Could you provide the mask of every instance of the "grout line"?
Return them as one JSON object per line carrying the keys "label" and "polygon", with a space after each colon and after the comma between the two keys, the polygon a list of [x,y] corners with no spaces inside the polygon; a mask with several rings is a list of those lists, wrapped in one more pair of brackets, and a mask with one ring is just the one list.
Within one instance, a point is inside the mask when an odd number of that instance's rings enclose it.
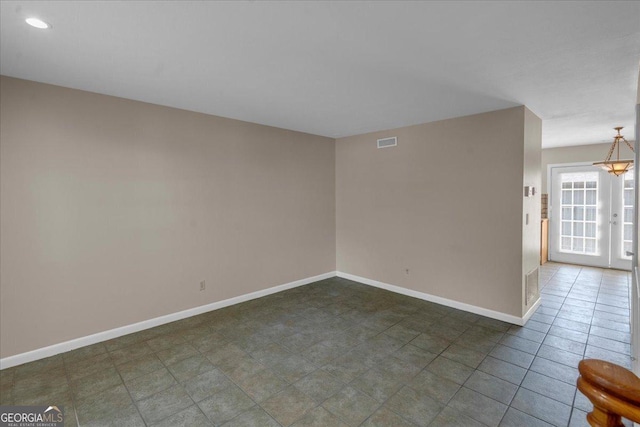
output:
{"label": "grout line", "polygon": [[[62,355],[63,366],[65,370],[65,375],[67,382],[67,384],[70,390],[72,405],[74,416],[76,420],[77,425],[80,426],[80,424],[76,407],[77,406],[76,404],[74,395],[73,390],[72,383],[70,379],[70,375],[67,368],[67,363],[64,357]],[[14,380],[15,378],[15,372],[14,374]]]}
{"label": "grout line", "polygon": [[131,394],[123,378],[114,362],[111,358],[111,355],[109,354],[110,359],[114,365],[114,367],[119,376],[123,386],[127,392],[132,402],[132,404],[136,409],[136,410],[143,422],[145,426],[148,426],[147,422],[140,411],[138,407],[138,405],[136,401]]}
{"label": "grout line", "polygon": [[[568,423],[569,425],[574,414],[575,404],[577,396],[578,391],[577,384],[574,390],[572,402],[569,415]],[[579,274],[584,270],[581,268],[579,273],[572,285],[560,309],[561,310],[565,303],[568,296],[574,288]],[[591,329],[591,323],[593,319],[593,311],[592,313],[589,325],[589,331],[587,334],[587,343],[588,341],[588,336]],[[587,344],[585,343],[584,349],[582,353],[582,360],[586,352]],[[600,285],[598,285],[598,295],[599,293]],[[602,276],[600,282],[600,284],[602,280]],[[595,309],[595,303],[594,305],[594,311]],[[597,300],[597,295],[596,296],[596,302]]]}
{"label": "grout line", "polygon": [[[509,333],[510,329],[503,331],[479,324],[477,322],[484,317],[477,315],[472,322],[458,318],[452,315],[458,311],[454,309],[448,309],[444,311],[445,314],[439,319],[454,319],[465,325],[464,329],[453,339],[445,338],[448,343],[446,347],[436,354],[432,352],[428,353],[435,354],[434,358],[416,373],[414,377],[427,370],[431,363],[441,356],[446,359],[465,366],[473,370],[473,371],[466,380],[462,384],[458,384],[459,386],[456,392],[447,402],[443,404],[442,411],[447,407],[451,401],[460,391],[466,384],[474,372],[478,371],[481,364],[490,356],[492,351],[499,345],[504,345],[505,347],[533,355],[533,359],[526,369],[522,380],[517,384],[512,383],[509,381],[503,380],[490,374],[486,374],[514,385],[517,387],[516,391],[508,404],[496,400],[492,397],[488,396],[481,392],[476,392],[482,395],[506,406],[506,409],[501,419],[502,421],[511,407],[512,408],[513,399],[522,386],[523,381],[530,372],[536,372],[531,370],[531,366],[537,357],[543,357],[538,355],[544,342],[549,335],[556,337],[549,333],[555,322],[560,312],[563,308],[570,297],[569,296],[574,289],[578,289],[579,284],[577,283],[581,273],[585,270],[581,267],[569,287],[568,291],[566,291],[564,297],[558,295],[550,294],[557,298],[561,298],[562,302],[559,309],[557,309],[557,313],[553,316],[549,315],[552,320],[547,331],[543,333],[543,332],[535,330],[534,331],[545,334],[540,343]],[[462,342],[457,341],[473,327],[479,327],[494,331],[500,334],[500,339],[492,344],[489,350],[484,355],[479,364],[474,368],[458,361],[447,357],[444,353],[454,345],[460,345],[471,350],[485,353],[471,346],[467,346]],[[321,369],[329,363],[331,363],[331,360],[321,365],[312,362],[308,360],[301,355],[302,351],[295,351],[280,343],[288,337],[301,332],[293,332],[295,333],[285,336],[278,340],[274,340],[273,338],[268,338],[268,341],[284,348],[287,353],[300,357],[314,366],[315,370],[307,374],[293,382],[286,381],[287,385],[283,390],[289,387],[293,387],[294,384],[301,379]],[[535,354],[530,353],[510,346],[506,344],[502,344],[500,341],[508,336],[513,336],[519,339],[530,341],[539,344]],[[420,308],[407,312],[401,312],[400,319],[395,322],[382,331],[378,332],[373,336],[366,339],[369,340],[382,335],[388,336],[392,338],[397,339],[385,332],[398,325],[406,319],[420,312]],[[404,380],[399,382],[402,386],[383,401],[381,402],[364,392],[357,389],[359,392],[376,400],[377,404],[376,408],[366,419],[370,418],[392,398],[405,387],[411,388],[410,384],[411,380],[405,381]],[[207,329],[207,335],[220,334],[225,338],[224,343],[233,344],[233,341],[228,341],[229,337],[219,330],[213,330],[211,327],[212,322],[215,322],[215,319],[210,319],[205,316],[203,321],[191,326],[205,326]],[[596,295],[596,299],[590,320],[587,335],[587,341],[582,352],[582,357],[584,358],[587,348],[589,338],[591,335],[591,329],[595,312],[595,306],[600,295],[602,288],[604,279],[604,275],[601,275],[599,280],[598,289]],[[245,317],[246,314],[250,314],[249,310],[252,306],[247,306],[248,310],[238,311],[233,315],[233,321],[236,322],[235,326],[250,326],[255,322]],[[111,356],[111,352],[107,350],[105,345],[105,351],[118,374],[122,383],[125,387],[143,422],[146,426],[147,424],[139,410],[137,403],[133,398],[118,368]],[[122,349],[143,343],[167,334],[174,334],[181,330],[180,328],[174,330],[170,328],[164,328],[160,327],[163,332],[161,334],[152,336],[144,340],[133,342],[116,350]],[[219,370],[232,384],[242,390],[244,394],[248,396],[255,405],[248,409],[257,407],[263,410],[265,409],[243,390],[235,381],[222,371],[219,367],[212,363],[215,369]],[[163,368],[157,368],[160,369],[166,369],[172,377],[177,385],[183,386],[169,369],[169,365],[157,356],[158,353],[167,349],[162,349],[158,351],[152,351],[149,355],[152,355],[159,360]],[[360,326],[366,324],[365,320],[359,319],[361,320],[353,320],[351,326],[341,329],[339,333],[343,333],[354,327]],[[250,352],[243,347],[240,347],[251,359],[265,366],[268,370],[279,378],[281,378],[278,374],[272,371],[269,366],[261,362],[252,356]],[[343,390],[345,386],[354,387],[350,384],[356,379],[377,366],[369,366],[367,370],[353,379],[345,383],[341,380],[339,380],[343,387],[339,390]],[[388,352],[387,356],[392,357],[394,353],[410,344],[416,337],[420,336],[423,332],[420,332],[417,336],[402,344],[398,349]],[[206,358],[211,363],[205,354],[211,351],[211,347],[207,351],[202,351],[196,348],[197,353],[171,364],[174,365],[190,357],[200,355]],[[569,413],[569,423],[575,411],[579,409],[575,407],[575,403],[577,395],[577,387],[574,391],[573,402],[571,405],[571,409]],[[67,368],[67,362],[62,356],[63,365],[65,369],[66,382],[71,386],[70,374]],[[549,284],[560,270],[559,267],[549,278],[541,289],[541,293]],[[352,351],[365,341],[359,341],[349,348],[349,350],[337,357],[338,358]],[[76,417],[76,422],[80,425],[76,409],[76,405],[73,393],[71,393],[72,404],[74,409],[74,413]],[[193,339],[180,344],[169,347],[169,348],[173,348],[187,344],[191,344],[196,338]],[[174,386],[174,383],[171,386],[144,398],[147,399]],[[335,393],[322,402],[314,406],[313,408],[321,407],[327,399],[330,399]],[[426,325],[437,325],[438,320],[426,322]],[[407,419],[402,415],[397,413],[392,409],[387,407],[390,411],[404,419]],[[561,337],[557,337],[563,340],[567,340],[573,342],[578,342],[569,338]],[[318,306],[312,306],[319,310],[323,310],[324,305]],[[314,320],[312,315],[311,317],[301,316],[303,318],[309,320]],[[333,318],[340,318],[344,313],[337,315],[332,315]],[[627,274],[626,286],[629,287],[629,277]],[[192,402],[195,406],[199,405],[189,396]],[[267,398],[267,399],[280,393],[282,390],[281,390]],[[501,360],[502,362],[518,366],[510,362]],[[12,378],[12,382],[15,383],[15,371]],[[304,418],[309,412],[308,410],[300,419]],[[545,373],[536,373],[544,376],[548,376]],[[429,335],[438,336],[428,332],[424,332]],[[553,362],[565,366],[563,363],[552,361]],[[397,307],[399,303],[394,303],[393,307]],[[175,415],[175,413],[163,419],[163,420]],[[317,343],[315,343],[305,348],[309,348]],[[187,381],[198,376],[196,375],[187,380]],[[537,419],[537,417],[527,414],[527,415]],[[365,298],[361,303],[366,302],[367,298]],[[146,373],[136,377],[137,378],[149,373]],[[243,412],[235,416],[241,416],[244,412]],[[534,393],[541,394],[534,391],[528,390]],[[562,350],[564,349],[558,348],[556,350]],[[615,283],[611,286],[617,286]],[[545,306],[542,303],[540,307]],[[201,413],[203,411],[198,407]],[[464,416],[470,416],[465,413]],[[333,414],[339,418],[339,415]],[[149,356],[147,355],[143,355],[142,357]],[[89,356],[86,358],[93,357],[94,356]],[[439,399],[437,403],[441,403]],[[182,320],[177,322],[179,323],[183,321]],[[205,413],[204,416],[208,419]],[[624,286],[621,283],[620,286]],[[514,408],[515,411],[518,408]],[[317,342],[320,343],[324,341]]]}
{"label": "grout line", "polygon": [[[598,301],[603,284],[604,274],[600,276],[599,284],[597,286],[597,291],[596,298],[590,319],[588,332],[587,333],[587,340],[584,344],[584,349],[582,353],[582,359],[584,359],[586,355],[587,347],[589,345],[589,339],[591,335],[591,329],[593,325],[593,318],[595,317],[596,305]],[[569,290],[563,300],[563,302],[558,312],[558,315],[560,313],[571,293],[577,285],[578,279],[583,270],[582,266]],[[575,406],[577,396],[579,391],[576,386],[574,393],[573,402],[571,406],[569,421],[570,422],[573,416],[575,410],[581,410]],[[627,275],[626,286],[629,286],[629,281]],[[561,338],[575,342],[569,338],[559,337]],[[558,318],[556,313],[554,320]],[[555,276],[555,272],[554,274],[549,281]]]}
{"label": "grout line", "polygon": [[[531,370],[531,366],[537,357],[540,350],[544,344],[544,342],[549,334],[549,332],[559,313],[566,300],[566,295],[563,299],[563,303],[557,313],[553,316],[553,320],[546,332],[544,333],[545,335],[532,360],[528,367],[524,376],[522,380],[518,386],[518,390],[517,390],[502,418],[501,423],[507,413],[509,408],[514,408],[512,409],[519,410],[516,408],[511,406],[511,402],[512,404],[514,399],[520,389],[523,388],[522,384]],[[551,277],[543,287],[540,291],[541,293],[548,284],[551,279],[555,276],[559,270],[559,268]],[[573,405],[571,405],[571,409],[569,413],[568,424],[570,423],[571,418],[573,409]],[[537,417],[530,414],[526,414],[532,417],[544,421]],[[525,390],[532,391],[530,392],[536,393],[535,391],[525,388]],[[540,306],[541,307],[545,306],[543,301]],[[574,401],[575,399],[575,391],[574,393]],[[573,283],[572,285],[570,289],[573,287]],[[527,413],[522,411],[520,412]],[[575,284],[575,279],[574,282]],[[556,399],[551,399],[554,400]]]}

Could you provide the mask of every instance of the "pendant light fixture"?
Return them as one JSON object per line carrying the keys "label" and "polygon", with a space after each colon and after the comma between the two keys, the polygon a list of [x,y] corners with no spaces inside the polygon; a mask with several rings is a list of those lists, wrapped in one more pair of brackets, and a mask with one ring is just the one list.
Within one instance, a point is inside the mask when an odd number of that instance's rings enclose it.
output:
{"label": "pendant light fixture", "polygon": [[[619,176],[625,173],[633,167],[633,160],[631,159],[625,160],[620,158],[620,141],[622,140],[633,153],[634,150],[630,143],[620,134],[620,130],[624,127],[614,127],[618,134],[616,135],[605,160],[601,162],[596,162],[592,164],[601,168],[616,176]],[[616,160],[611,160],[612,155],[616,150]]]}

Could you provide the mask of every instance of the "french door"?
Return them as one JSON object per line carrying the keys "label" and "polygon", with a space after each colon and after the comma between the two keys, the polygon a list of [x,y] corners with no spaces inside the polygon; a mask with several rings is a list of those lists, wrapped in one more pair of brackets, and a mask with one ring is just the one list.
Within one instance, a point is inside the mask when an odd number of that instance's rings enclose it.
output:
{"label": "french door", "polygon": [[591,165],[551,166],[551,191],[550,198],[551,206],[549,258],[554,261],[599,267],[607,267],[631,270],[631,255],[627,253],[632,251],[634,187],[633,173],[628,173],[619,177],[612,176],[606,172]]}
{"label": "french door", "polygon": [[611,224],[611,245],[612,249],[611,266],[613,268],[628,270],[632,269],[633,242],[634,202],[635,195],[634,182],[634,173],[631,171],[618,177],[610,176],[612,183],[612,200],[611,204],[613,209]]}

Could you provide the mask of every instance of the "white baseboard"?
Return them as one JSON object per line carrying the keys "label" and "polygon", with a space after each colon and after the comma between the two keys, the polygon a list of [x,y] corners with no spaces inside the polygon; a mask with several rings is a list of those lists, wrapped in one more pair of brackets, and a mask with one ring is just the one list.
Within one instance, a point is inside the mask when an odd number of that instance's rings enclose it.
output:
{"label": "white baseboard", "polygon": [[0,369],[8,368],[52,356],[86,346],[116,338],[122,336],[201,314],[304,285],[336,276],[379,288],[443,305],[521,326],[531,317],[541,302],[540,298],[522,318],[496,311],[421,292],[346,273],[334,271],[284,284],[266,289],[201,306],[166,315],[64,342],[12,356],[0,359]]}
{"label": "white baseboard", "polygon": [[519,325],[519,326],[523,326],[531,317],[535,312],[540,305],[541,305],[542,299],[539,297],[537,301],[533,304],[524,316],[523,315],[522,321]]}
{"label": "white baseboard", "polygon": [[[521,326],[529,319],[522,318],[512,315],[476,306],[445,298],[401,287],[370,279],[338,271],[336,276],[351,280],[393,292],[436,303],[442,305],[465,311],[502,321]],[[529,317],[534,313],[531,309],[527,314]],[[534,304],[533,308],[538,306]]]}
{"label": "white baseboard", "polygon": [[122,336],[201,314],[272,294],[336,276],[336,271],[302,279],[251,293],[166,315],[125,326],[101,332],[12,356],[0,359],[0,369],[4,369],[52,356],[86,346],[116,338]]}

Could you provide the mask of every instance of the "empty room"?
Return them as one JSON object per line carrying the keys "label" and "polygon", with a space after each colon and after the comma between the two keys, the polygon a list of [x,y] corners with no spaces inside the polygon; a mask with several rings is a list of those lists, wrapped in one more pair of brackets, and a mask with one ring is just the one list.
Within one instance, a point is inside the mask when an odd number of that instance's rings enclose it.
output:
{"label": "empty room", "polygon": [[424,1],[0,1],[0,426],[391,426],[559,426],[632,426],[640,421],[640,308],[638,276],[637,185],[640,47],[640,2]]}

